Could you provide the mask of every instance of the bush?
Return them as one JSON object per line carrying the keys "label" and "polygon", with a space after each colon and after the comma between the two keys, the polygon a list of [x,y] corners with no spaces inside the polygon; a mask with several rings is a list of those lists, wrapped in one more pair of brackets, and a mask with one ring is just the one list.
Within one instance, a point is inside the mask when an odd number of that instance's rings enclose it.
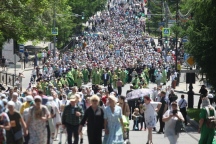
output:
{"label": "bush", "polygon": [[188,110],[187,108],[187,113],[189,117],[197,122],[199,122],[199,118],[200,120],[199,116],[201,111],[201,109],[199,109],[189,108]]}

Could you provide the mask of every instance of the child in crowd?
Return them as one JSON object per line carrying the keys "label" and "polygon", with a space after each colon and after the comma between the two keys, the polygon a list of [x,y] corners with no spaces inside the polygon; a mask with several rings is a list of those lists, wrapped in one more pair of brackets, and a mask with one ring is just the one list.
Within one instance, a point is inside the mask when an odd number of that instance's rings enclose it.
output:
{"label": "child in crowd", "polygon": [[132,115],[133,121],[134,119],[133,130],[139,130],[139,124],[138,126],[139,122],[139,116],[140,118],[139,108],[135,108],[133,114]]}

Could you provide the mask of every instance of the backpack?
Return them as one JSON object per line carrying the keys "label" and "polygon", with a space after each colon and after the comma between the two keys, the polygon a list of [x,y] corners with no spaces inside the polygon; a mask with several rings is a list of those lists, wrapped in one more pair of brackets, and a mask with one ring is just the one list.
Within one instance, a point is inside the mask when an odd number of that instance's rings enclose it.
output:
{"label": "backpack", "polygon": [[216,127],[216,113],[214,109],[213,108],[214,112],[214,116],[210,116],[210,112],[208,107],[205,108],[207,112],[206,118],[205,122],[206,120],[206,124],[207,128],[211,129],[215,129]]}

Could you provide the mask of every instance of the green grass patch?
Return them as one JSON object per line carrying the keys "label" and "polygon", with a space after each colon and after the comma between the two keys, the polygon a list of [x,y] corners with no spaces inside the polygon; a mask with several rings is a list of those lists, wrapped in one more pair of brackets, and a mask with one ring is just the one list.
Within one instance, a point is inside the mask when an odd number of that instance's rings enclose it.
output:
{"label": "green grass patch", "polygon": [[199,122],[199,118],[200,120],[199,116],[201,109],[188,108],[187,110],[187,114],[189,117],[197,122]]}

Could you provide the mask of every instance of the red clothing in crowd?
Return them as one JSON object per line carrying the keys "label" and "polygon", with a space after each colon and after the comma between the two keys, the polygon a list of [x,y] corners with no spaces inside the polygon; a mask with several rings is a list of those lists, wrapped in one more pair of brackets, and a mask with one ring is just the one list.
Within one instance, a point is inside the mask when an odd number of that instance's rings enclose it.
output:
{"label": "red clothing in crowd", "polygon": [[105,106],[106,104],[108,99],[108,95],[107,97],[106,95],[102,97],[102,101]]}

